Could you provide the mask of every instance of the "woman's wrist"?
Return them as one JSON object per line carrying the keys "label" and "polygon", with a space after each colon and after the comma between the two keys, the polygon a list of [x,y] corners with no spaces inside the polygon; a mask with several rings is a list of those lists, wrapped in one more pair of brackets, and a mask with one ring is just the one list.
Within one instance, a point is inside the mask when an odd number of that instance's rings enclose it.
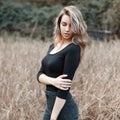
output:
{"label": "woman's wrist", "polygon": [[49,80],[50,84],[51,85],[55,86],[55,78],[50,78],[50,82]]}

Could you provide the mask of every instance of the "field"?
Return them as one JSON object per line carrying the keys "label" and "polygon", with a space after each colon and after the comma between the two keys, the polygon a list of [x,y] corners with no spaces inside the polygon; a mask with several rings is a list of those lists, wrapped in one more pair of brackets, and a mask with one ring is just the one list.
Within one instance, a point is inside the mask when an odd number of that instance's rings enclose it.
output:
{"label": "field", "polygon": [[[48,48],[50,42],[44,42],[32,40],[32,41],[27,38],[15,37],[9,36],[5,35],[7,36],[0,37],[0,120],[42,120],[42,115],[44,110],[45,104],[45,97],[44,92],[45,86],[38,83],[36,79],[36,75],[40,67],[40,63]],[[74,77],[73,83],[72,85],[71,92],[76,101],[79,106],[79,111],[80,113],[79,120],[120,120],[120,39],[115,41],[105,42],[95,41],[91,41],[88,47],[87,47],[84,55]]]}

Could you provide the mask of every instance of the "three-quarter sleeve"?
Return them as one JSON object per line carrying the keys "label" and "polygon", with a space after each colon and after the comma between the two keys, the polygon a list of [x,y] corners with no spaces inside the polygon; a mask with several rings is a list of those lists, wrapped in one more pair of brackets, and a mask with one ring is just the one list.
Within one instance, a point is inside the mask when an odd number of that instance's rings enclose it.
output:
{"label": "three-quarter sleeve", "polygon": [[41,66],[41,67],[37,74],[37,80],[40,84],[39,77],[40,75],[44,73],[42,65]]}
{"label": "three-quarter sleeve", "polygon": [[[68,76],[65,78],[72,80],[74,76],[76,70],[79,64],[80,60],[80,47],[77,45],[74,46],[69,50],[65,56],[64,66],[63,73],[63,74],[67,74]],[[70,89],[70,88],[67,90],[60,90],[59,88],[57,96],[63,99],[66,99],[66,97]]]}

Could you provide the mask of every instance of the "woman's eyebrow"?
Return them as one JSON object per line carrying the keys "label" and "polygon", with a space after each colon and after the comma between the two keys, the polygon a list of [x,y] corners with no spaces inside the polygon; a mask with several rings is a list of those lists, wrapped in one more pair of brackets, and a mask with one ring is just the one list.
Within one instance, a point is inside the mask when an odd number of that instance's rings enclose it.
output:
{"label": "woman's eyebrow", "polygon": [[60,22],[65,23],[66,23],[68,22],[62,21]]}
{"label": "woman's eyebrow", "polygon": [[61,21],[61,23],[66,24],[70,24],[71,26],[71,23],[68,23],[64,21]]}

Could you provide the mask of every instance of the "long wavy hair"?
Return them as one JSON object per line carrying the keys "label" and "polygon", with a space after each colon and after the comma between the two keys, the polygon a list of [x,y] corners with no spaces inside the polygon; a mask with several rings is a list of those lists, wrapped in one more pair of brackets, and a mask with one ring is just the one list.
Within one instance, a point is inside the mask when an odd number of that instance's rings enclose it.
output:
{"label": "long wavy hair", "polygon": [[82,14],[79,9],[75,6],[67,6],[65,7],[64,7],[56,18],[55,22],[54,35],[53,37],[54,41],[54,45],[55,45],[61,41],[62,35],[61,37],[60,27],[60,23],[63,15],[68,15],[70,17],[71,21],[71,28],[73,33],[72,42],[76,43],[74,44],[79,44],[82,49],[82,52],[86,46],[88,36],[87,33],[87,26],[83,18]]}

